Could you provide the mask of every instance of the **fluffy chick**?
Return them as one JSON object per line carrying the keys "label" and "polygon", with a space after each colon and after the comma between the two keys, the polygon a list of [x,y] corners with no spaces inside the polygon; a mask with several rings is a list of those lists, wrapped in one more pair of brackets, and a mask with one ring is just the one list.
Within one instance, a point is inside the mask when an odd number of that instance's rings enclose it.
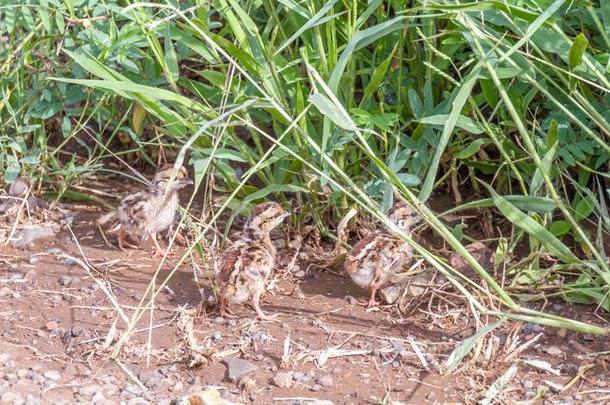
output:
{"label": "fluffy chick", "polygon": [[150,185],[144,190],[127,195],[121,202],[117,210],[117,217],[119,221],[118,240],[119,249],[124,250],[125,246],[137,248],[138,247],[126,241],[126,236],[136,237],[141,241],[147,238],[151,238],[155,247],[155,255],[163,255],[167,252],[161,248],[157,239],[157,234],[165,230],[173,223],[179,202],[178,191],[186,186],[193,184],[188,177],[187,170],[183,167],[176,169],[171,165],[164,165],[156,175]]}
{"label": "fluffy chick", "polygon": [[[391,277],[401,269],[412,256],[413,250],[409,244],[388,230],[384,231],[375,231],[371,232],[354,246],[345,259],[344,268],[354,283],[362,288],[370,290],[370,298],[366,307],[372,307],[378,304],[375,299],[376,292],[390,281]],[[403,201],[398,201],[393,205],[388,215],[391,221],[407,235],[411,235],[411,228],[422,219]]]}
{"label": "fluffy chick", "polygon": [[231,313],[228,306],[232,303],[242,303],[250,301],[259,319],[268,320],[274,319],[276,317],[264,314],[260,307],[260,298],[265,292],[272,272],[275,265],[276,251],[270,239],[270,232],[281,223],[289,214],[284,211],[280,205],[274,202],[269,202],[255,206],[252,214],[245,224],[241,237],[230,246],[222,255],[221,264],[217,277],[219,288],[220,315],[224,316]]}

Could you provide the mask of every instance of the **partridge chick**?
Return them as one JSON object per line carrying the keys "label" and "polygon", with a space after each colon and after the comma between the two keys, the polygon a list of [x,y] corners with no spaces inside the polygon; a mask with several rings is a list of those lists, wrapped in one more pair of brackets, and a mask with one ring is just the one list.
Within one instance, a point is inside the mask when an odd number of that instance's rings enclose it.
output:
{"label": "partridge chick", "polygon": [[172,165],[164,165],[156,175],[150,185],[144,190],[126,196],[121,202],[117,210],[117,217],[119,221],[118,238],[119,249],[124,250],[125,246],[136,248],[138,247],[126,241],[126,235],[138,238],[140,242],[147,238],[151,238],[155,246],[155,255],[163,255],[167,252],[161,248],[157,239],[157,234],[165,230],[173,223],[179,202],[178,191],[186,186],[193,184],[185,168],[181,167],[176,170]]}
{"label": "partridge chick", "polygon": [[[403,240],[389,231],[373,231],[355,245],[345,259],[344,268],[354,283],[362,288],[370,290],[370,298],[366,307],[372,307],[378,304],[375,299],[377,290],[385,286],[394,274],[399,271],[406,262],[411,258],[413,251],[412,247]],[[388,216],[393,223],[408,235],[410,235],[412,226],[418,223],[421,219],[404,201],[397,201],[391,209]]]}
{"label": "partridge chick", "polygon": [[220,315],[224,316],[231,313],[228,306],[232,303],[243,303],[250,300],[260,320],[272,320],[275,316],[268,316],[260,309],[260,299],[266,290],[270,275],[275,265],[276,251],[270,239],[270,232],[282,222],[289,214],[284,211],[280,205],[274,202],[256,205],[252,214],[245,224],[241,237],[230,246],[223,254],[220,269],[217,275],[217,279],[219,286],[219,293]]}

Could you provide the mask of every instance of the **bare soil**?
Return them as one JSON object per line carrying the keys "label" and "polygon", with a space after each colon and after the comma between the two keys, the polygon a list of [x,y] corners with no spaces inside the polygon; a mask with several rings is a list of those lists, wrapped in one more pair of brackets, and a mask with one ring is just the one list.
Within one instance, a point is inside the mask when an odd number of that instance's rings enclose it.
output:
{"label": "bare soil", "polygon": [[[610,339],[509,321],[488,336],[452,375],[442,374],[448,357],[459,344],[479,330],[472,312],[458,295],[441,294],[433,300],[429,295],[413,300],[408,316],[389,305],[369,312],[345,296],[364,299],[366,295],[342,275],[297,261],[301,278],[281,269],[289,263],[293,252],[287,248],[282,253],[277,285],[267,296],[262,308],[270,314],[279,314],[278,322],[257,322],[250,307],[234,307],[240,318],[229,320],[215,316],[213,308],[205,310],[190,260],[181,265],[155,302],[154,311],[147,311],[136,327],[137,331],[115,356],[113,351],[127,326],[108,297],[115,298],[127,317],[132,317],[161,261],[145,249],[122,252],[107,246],[90,219],[95,217],[86,207],[76,207],[80,211],[73,228],[77,242],[68,232],[20,251],[4,244],[0,249],[0,403],[168,403],[176,398],[215,387],[225,400],[241,403],[310,403],[325,400],[338,404],[395,403],[476,403],[482,400],[496,381],[509,370],[516,372],[502,384],[496,402],[585,403],[610,401]],[[547,304],[548,311],[607,326],[608,315],[601,312],[594,317],[592,308],[556,302]],[[230,380],[225,357],[244,359],[257,369],[236,381]],[[157,282],[161,282],[176,262],[176,255],[163,266]],[[65,255],[85,261],[95,270],[91,273]],[[480,319],[479,327],[497,319]],[[187,339],[190,330],[194,339]]]}

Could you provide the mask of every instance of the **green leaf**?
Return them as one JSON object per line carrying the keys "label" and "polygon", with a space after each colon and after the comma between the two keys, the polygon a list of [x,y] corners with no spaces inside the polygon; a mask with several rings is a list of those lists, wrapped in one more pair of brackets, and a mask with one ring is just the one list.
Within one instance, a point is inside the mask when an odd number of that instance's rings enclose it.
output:
{"label": "green leaf", "polygon": [[[480,134],[485,131],[470,118],[460,114],[455,122],[455,126],[465,130],[473,134]],[[445,125],[450,115],[444,114],[432,116],[422,118],[415,121],[420,123],[434,125]]]}
{"label": "green leaf", "polygon": [[434,155],[419,195],[420,202],[425,202],[430,196],[433,190],[434,185],[440,160],[443,154],[458,121],[461,116],[461,112],[477,81],[480,70],[478,64],[469,74],[460,88],[452,102],[452,109],[444,124],[442,135],[436,146]]}
{"label": "green leaf", "polygon": [[256,191],[246,197],[243,201],[244,204],[249,204],[257,200],[263,199],[268,195],[272,193],[276,193],[297,192],[309,193],[309,190],[299,186],[291,184],[272,184]]}
{"label": "green leaf", "polygon": [[466,339],[452,352],[447,361],[446,367],[447,373],[453,372],[461,362],[464,357],[470,353],[477,343],[489,333],[504,323],[505,319],[500,319],[500,320],[481,329],[476,333]]}
{"label": "green leaf", "polygon": [[509,387],[510,382],[517,373],[519,368],[518,363],[513,363],[487,390],[485,396],[480,403],[482,405],[489,405],[499,403],[498,397]]}
{"label": "green leaf", "polygon": [[421,182],[420,178],[412,174],[406,173],[397,173],[396,175],[399,180],[406,186],[409,187],[413,187],[419,185]]}
{"label": "green leaf", "polygon": [[573,70],[582,63],[583,56],[588,46],[589,42],[583,33],[580,33],[574,40],[572,45],[570,49],[568,58],[570,70],[574,71]]}
{"label": "green leaf", "polygon": [[568,263],[577,263],[581,261],[574,255],[570,249],[566,246],[550,232],[532,218],[519,210],[507,200],[501,196],[497,194],[493,188],[483,181],[479,180],[485,187],[491,195],[495,205],[509,221],[543,244],[549,253]]}
{"label": "green leaf", "polygon": [[332,16],[328,17],[324,17],[328,12],[334,5],[338,0],[330,0],[312,17],[304,24],[279,47],[274,53],[274,56],[278,54],[287,47],[293,42],[300,37],[303,33],[312,28],[333,19],[342,14],[342,13],[333,14]]}
{"label": "green leaf", "polygon": [[593,196],[589,195],[583,198],[576,204],[575,211],[576,212],[575,219],[578,223],[579,222],[586,218],[590,216],[594,209],[595,204],[592,202]]}
{"label": "green leaf", "polygon": [[[173,101],[191,108],[199,109],[196,102],[184,96],[165,89],[137,84],[129,81],[109,80],[101,80],[73,79],[52,77],[48,80],[84,85],[93,88],[109,90],[115,92],[140,93],[152,99],[159,100]],[[135,95],[127,97],[133,99],[137,99]]]}
{"label": "green leaf", "polygon": [[486,139],[477,139],[472,142],[465,148],[460,151],[454,155],[455,159],[466,159],[474,155],[480,150],[483,145],[490,143],[490,141]]}
{"label": "green leaf", "polygon": [[[555,201],[550,198],[518,195],[505,195],[503,198],[521,210],[535,212],[543,214],[551,213],[555,209],[557,208]],[[470,209],[489,207],[495,206],[492,198],[487,198],[466,203],[442,213],[440,216],[448,215],[457,212]]]}
{"label": "green leaf", "polygon": [[369,82],[366,87],[364,91],[363,97],[360,103],[360,107],[369,99],[374,92],[378,90],[380,85],[386,78],[387,69],[390,65],[396,49],[396,45],[387,58],[378,66],[374,69]]}
{"label": "green leaf", "polygon": [[48,0],[40,0],[39,7],[37,8],[38,14],[40,18],[44,28],[45,29],[47,33],[51,33],[51,25],[50,21],[49,14]]}
{"label": "green leaf", "polygon": [[570,230],[571,229],[571,225],[568,221],[564,220],[556,220],[558,221],[553,221],[550,227],[549,226],[549,231],[555,236],[559,238],[567,234]]}
{"label": "green leaf", "polygon": [[167,76],[169,82],[175,84],[175,83],[179,76],[179,69],[175,49],[172,43],[172,39],[170,31],[170,25],[172,24],[167,24],[165,32],[164,41],[165,64],[167,67]]}
{"label": "green leaf", "polygon": [[248,160],[239,152],[234,150],[219,148],[213,149],[215,148],[205,148],[201,149],[197,149],[197,152],[201,152],[203,154],[210,157],[213,153],[213,157],[217,159],[222,159],[235,161],[242,162],[247,162]]}
{"label": "green leaf", "polygon": [[317,107],[323,114],[337,125],[342,128],[346,130],[353,131],[357,130],[350,118],[345,116],[344,110],[337,108],[332,101],[328,97],[323,94],[319,93],[315,93],[309,96],[309,101]]}
{"label": "green leaf", "polygon": [[339,84],[341,78],[349,60],[354,52],[361,48],[370,44],[382,37],[396,30],[403,29],[405,17],[400,16],[357,32],[352,37],[344,49],[331,74],[328,85],[336,95]]}
{"label": "green leaf", "polygon": [[[554,143],[552,147],[546,153],[541,161],[541,164],[545,173],[550,173],[552,164],[554,160],[557,147],[557,143]],[[536,169],[530,183],[530,194],[537,195],[541,188],[544,183],[544,179],[540,170],[537,167]]]}

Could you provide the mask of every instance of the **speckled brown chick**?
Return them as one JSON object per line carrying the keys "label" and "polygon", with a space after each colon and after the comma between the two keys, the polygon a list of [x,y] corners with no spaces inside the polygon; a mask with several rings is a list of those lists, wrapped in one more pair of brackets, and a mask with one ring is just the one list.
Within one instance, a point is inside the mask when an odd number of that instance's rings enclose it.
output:
{"label": "speckled brown chick", "polygon": [[136,238],[141,242],[147,238],[151,238],[155,247],[155,255],[165,255],[167,252],[161,248],[157,240],[157,234],[165,230],[173,223],[179,202],[178,195],[179,190],[192,183],[185,168],[181,167],[176,170],[172,165],[164,165],[156,175],[150,185],[144,190],[126,196],[121,202],[117,210],[117,217],[119,221],[118,238],[119,249],[124,250],[125,246],[136,248],[138,247],[126,241],[126,236]]}
{"label": "speckled brown chick", "polygon": [[[378,304],[375,299],[376,292],[387,284],[393,275],[398,272],[411,257],[413,253],[412,247],[403,240],[389,231],[374,231],[358,242],[348,254],[344,263],[344,269],[355,284],[370,291],[370,298],[365,306],[372,307]],[[394,224],[408,235],[410,235],[412,227],[422,219],[403,201],[397,201],[390,210],[388,216]]]}
{"label": "speckled brown chick", "polygon": [[246,222],[240,238],[236,241],[223,253],[220,267],[217,277],[219,289],[220,316],[231,314],[229,307],[230,303],[242,303],[250,301],[259,319],[266,320],[274,319],[275,317],[264,314],[260,307],[260,299],[265,292],[275,264],[276,251],[270,239],[270,232],[281,223],[289,214],[284,211],[280,205],[274,202],[255,205],[253,212]]}

